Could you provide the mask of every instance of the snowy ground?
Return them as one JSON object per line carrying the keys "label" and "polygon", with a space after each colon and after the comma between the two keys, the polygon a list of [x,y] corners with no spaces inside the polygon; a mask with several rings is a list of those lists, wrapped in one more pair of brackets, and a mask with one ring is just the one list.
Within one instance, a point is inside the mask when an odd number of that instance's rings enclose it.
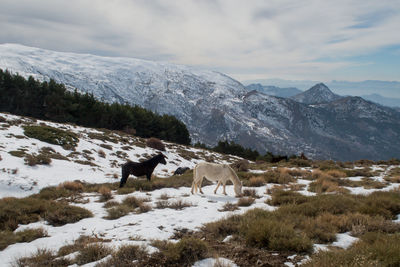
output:
{"label": "snowy ground", "polygon": [[[0,266],[8,266],[18,258],[32,254],[39,248],[48,248],[55,251],[61,247],[71,243],[81,235],[96,236],[112,240],[107,245],[116,248],[124,244],[134,244],[145,245],[150,252],[156,250],[148,244],[155,239],[168,240],[173,236],[176,230],[185,229],[196,230],[205,223],[214,221],[233,214],[240,214],[257,207],[268,210],[276,209],[264,203],[270,197],[266,192],[272,185],[268,184],[264,186],[253,188],[260,197],[249,207],[242,207],[238,210],[233,212],[224,212],[220,211],[227,202],[235,203],[239,200],[234,197],[233,186],[227,186],[227,196],[213,193],[215,185],[203,187],[204,195],[190,195],[190,188],[182,187],[177,189],[166,188],[149,192],[136,192],[126,195],[119,195],[113,192],[114,200],[121,202],[125,197],[132,196],[149,199],[148,204],[153,208],[150,212],[140,214],[132,213],[115,220],[104,219],[107,213],[103,203],[99,202],[99,193],[84,194],[84,204],[74,204],[90,210],[95,216],[75,223],[58,227],[54,227],[42,221],[26,225],[20,225],[16,231],[20,231],[25,229],[43,227],[48,233],[48,237],[37,239],[29,243],[18,243],[9,246],[0,253]],[[38,192],[44,187],[57,185],[65,181],[79,180],[90,183],[118,182],[120,177],[120,165],[127,160],[118,155],[118,151],[125,152],[127,157],[134,162],[159,152],[151,148],[135,146],[133,142],[129,145],[130,149],[126,150],[127,144],[104,141],[88,138],[88,132],[102,133],[100,131],[68,125],[37,121],[35,124],[44,123],[50,126],[67,129],[80,135],[80,141],[76,149],[75,157],[69,161],[53,159],[50,165],[39,165],[31,167],[25,164],[23,158],[13,156],[7,152],[23,149],[30,153],[37,153],[43,147],[50,147],[63,156],[68,156],[71,152],[57,145],[52,145],[38,140],[25,137],[20,123],[10,126],[0,122],[0,198],[9,196],[18,197],[24,197]],[[158,165],[154,174],[159,177],[170,177],[177,167],[188,167],[193,168],[197,162],[205,161],[205,157],[214,157],[217,162],[231,162],[238,158],[227,158],[221,155],[207,151],[169,144],[165,153],[168,158],[167,165]],[[156,209],[156,202],[160,200],[161,195],[168,195],[171,202],[181,200],[192,205],[181,210],[168,209]],[[346,248],[358,239],[344,233],[337,236],[337,241],[330,245]],[[198,159],[188,160],[178,154],[182,149],[199,154]],[[367,194],[379,189],[366,189],[362,187],[348,188],[354,194]],[[298,179],[296,183],[306,185],[300,192],[305,195],[315,195],[308,191],[309,180]],[[27,123],[31,120],[1,113],[0,116],[10,121],[22,120],[22,123]],[[213,266],[215,259],[206,259],[193,265],[198,267]],[[87,160],[88,155],[97,167],[77,163],[72,160]],[[387,169],[377,176],[372,178],[377,181],[382,181]],[[227,259],[220,259],[221,264],[236,266]],[[380,190],[389,190],[400,185],[392,184]],[[317,245],[314,250],[326,249],[326,245]],[[101,157],[98,153],[99,149],[105,152],[105,157]],[[354,181],[360,181],[361,177],[350,177]],[[104,145],[111,146],[113,150],[105,149]],[[261,173],[263,170],[251,170],[255,173]],[[294,265],[288,261],[287,266]],[[377,171],[381,167],[376,166]]]}
{"label": "snowy ground", "polygon": [[[38,120],[34,125],[42,123],[53,127],[71,131],[81,136],[73,156],[69,156],[70,161],[53,159],[50,165],[44,165],[28,166],[24,163],[24,159],[9,155],[10,151],[22,150],[37,154],[42,147],[49,147],[64,156],[70,155],[72,151],[64,149],[60,146],[51,144],[35,139],[26,137],[20,123],[8,127],[7,123],[0,123],[0,164],[0,198],[9,196],[20,197],[27,196],[39,192],[41,188],[57,185],[65,181],[81,180],[90,183],[97,183],[116,182],[120,177],[120,165],[129,160],[137,162],[160,152],[151,148],[132,145],[139,140],[132,138],[129,144],[120,142],[116,143],[89,138],[88,133],[104,134],[103,132],[87,128]],[[181,146],[164,142],[167,146],[167,151],[162,153],[168,158],[166,165],[159,164],[153,174],[159,177],[170,177],[178,167],[188,167],[192,169],[198,162],[205,161],[205,157],[212,156],[220,163],[226,162],[221,155],[204,150]],[[198,159],[188,160],[180,156],[178,152],[183,149],[195,153],[202,152]],[[22,120],[24,124],[33,122],[31,120],[7,114],[0,113],[0,116],[10,121]],[[76,163],[75,160],[87,161],[88,157],[92,158],[91,162],[96,163],[97,167]],[[105,157],[101,157],[98,153],[101,149],[105,153]],[[103,147],[110,146],[112,151]]]}

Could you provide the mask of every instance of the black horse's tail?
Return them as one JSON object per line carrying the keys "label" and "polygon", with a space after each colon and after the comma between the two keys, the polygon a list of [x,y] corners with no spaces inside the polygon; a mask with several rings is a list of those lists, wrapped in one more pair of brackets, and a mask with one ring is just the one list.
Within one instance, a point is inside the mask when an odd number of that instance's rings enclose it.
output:
{"label": "black horse's tail", "polygon": [[129,175],[129,171],[127,169],[128,166],[125,164],[123,164],[122,167],[122,177],[120,183],[120,188],[124,186],[126,182]]}

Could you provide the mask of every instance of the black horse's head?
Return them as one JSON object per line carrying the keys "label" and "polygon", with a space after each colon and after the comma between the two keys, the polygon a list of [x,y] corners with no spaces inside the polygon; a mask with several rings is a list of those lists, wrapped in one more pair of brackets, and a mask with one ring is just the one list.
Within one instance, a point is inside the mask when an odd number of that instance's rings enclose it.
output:
{"label": "black horse's head", "polygon": [[161,153],[157,156],[159,159],[159,163],[164,164],[165,166],[166,162],[165,158],[168,158],[166,156]]}

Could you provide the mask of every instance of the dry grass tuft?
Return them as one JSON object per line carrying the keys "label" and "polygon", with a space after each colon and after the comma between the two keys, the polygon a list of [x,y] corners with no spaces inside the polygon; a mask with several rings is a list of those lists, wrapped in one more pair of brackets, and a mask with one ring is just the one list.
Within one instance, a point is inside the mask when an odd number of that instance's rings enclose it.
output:
{"label": "dry grass tuft", "polygon": [[226,202],[222,208],[222,209],[217,210],[221,212],[230,211],[234,211],[239,209],[237,204],[234,204],[230,202]]}
{"label": "dry grass tuft", "polygon": [[84,189],[84,187],[82,183],[74,181],[67,181],[57,186],[59,187],[56,188],[60,189],[64,189],[76,192],[82,192]]}
{"label": "dry grass tuft", "polygon": [[161,151],[165,151],[165,146],[163,142],[160,139],[152,137],[146,140],[146,144],[147,146]]}
{"label": "dry grass tuft", "polygon": [[109,187],[102,185],[104,186],[101,186],[98,190],[98,191],[101,195],[99,200],[100,202],[104,202],[109,200],[113,198],[111,190]]}
{"label": "dry grass tuft", "polygon": [[242,171],[244,172],[248,171],[249,167],[249,162],[246,160],[239,160],[241,161],[237,161],[232,164],[231,165],[231,166],[234,170],[238,172],[238,171]]}
{"label": "dry grass tuft", "polygon": [[260,197],[257,193],[255,189],[243,189],[243,196],[255,198],[260,198]]}
{"label": "dry grass tuft", "polygon": [[253,187],[259,187],[264,185],[265,183],[265,181],[263,177],[261,176],[254,176],[249,179],[248,186]]}
{"label": "dry grass tuft", "polygon": [[104,158],[106,157],[106,152],[105,154],[104,150],[100,149],[98,151],[98,156]]}
{"label": "dry grass tuft", "polygon": [[237,205],[242,207],[246,207],[250,206],[254,203],[255,199],[251,197],[243,197],[239,199]]}

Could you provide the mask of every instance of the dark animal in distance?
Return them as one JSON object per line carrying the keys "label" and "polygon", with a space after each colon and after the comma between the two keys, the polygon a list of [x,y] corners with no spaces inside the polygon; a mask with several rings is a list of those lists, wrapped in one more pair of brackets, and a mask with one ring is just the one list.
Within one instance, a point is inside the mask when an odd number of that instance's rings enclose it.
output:
{"label": "dark animal in distance", "polygon": [[281,161],[284,160],[287,162],[288,161],[288,157],[286,156],[275,156],[271,159],[271,163],[276,163]]}
{"label": "dark animal in distance", "polygon": [[166,163],[165,156],[161,153],[145,161],[139,163],[135,162],[129,161],[122,165],[122,177],[120,183],[120,187],[123,187],[125,184],[129,175],[131,174],[137,177],[141,176],[146,175],[148,181],[150,181],[151,177],[152,174],[156,166],[160,163],[165,165]]}
{"label": "dark animal in distance", "polygon": [[178,167],[175,171],[173,175],[181,175],[185,173],[186,171],[190,169],[191,168],[185,167]]}

